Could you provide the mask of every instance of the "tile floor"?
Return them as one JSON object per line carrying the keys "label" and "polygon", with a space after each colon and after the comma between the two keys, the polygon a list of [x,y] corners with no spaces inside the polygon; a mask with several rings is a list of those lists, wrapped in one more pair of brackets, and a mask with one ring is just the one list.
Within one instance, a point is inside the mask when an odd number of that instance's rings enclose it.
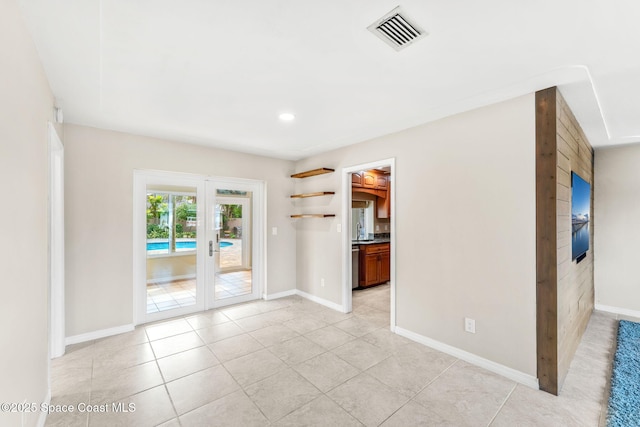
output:
{"label": "tile floor", "polygon": [[168,310],[196,304],[196,283],[195,279],[186,279],[167,282],[147,284],[147,313],[154,313],[160,311]]}
{"label": "tile floor", "polygon": [[[147,284],[147,313],[152,313],[192,305],[196,303],[196,282],[194,278],[161,283]],[[215,287],[216,299],[222,299],[249,294],[252,292],[252,275],[251,270],[243,270],[234,272],[220,273],[216,275],[216,283]]]}
{"label": "tile floor", "polygon": [[557,397],[527,387],[389,332],[389,286],[382,286],[354,293],[354,313],[342,314],[296,296],[270,301],[258,301],[139,327],[129,333],[68,347],[66,356],[52,361],[52,404],[135,404],[135,412],[51,413],[47,420],[47,426],[263,426],[267,425],[370,426],[597,426],[602,423],[606,388],[615,331],[615,319],[601,313],[594,313],[572,365],[561,396]]}
{"label": "tile floor", "polygon": [[223,299],[243,295],[250,294],[252,291],[252,274],[251,270],[242,270],[240,271],[230,272],[218,274],[216,278],[216,283],[215,287],[216,299]]}
{"label": "tile floor", "polygon": [[229,246],[220,247],[220,268],[225,269],[233,268],[237,268],[242,266],[242,256],[243,252],[242,239],[229,239],[225,238],[220,240],[221,243],[231,243],[231,245]]}

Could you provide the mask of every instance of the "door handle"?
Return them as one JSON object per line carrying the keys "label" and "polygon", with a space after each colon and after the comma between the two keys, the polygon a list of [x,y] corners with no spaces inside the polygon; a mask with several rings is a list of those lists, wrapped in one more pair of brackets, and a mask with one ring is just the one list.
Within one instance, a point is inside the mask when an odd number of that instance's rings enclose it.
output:
{"label": "door handle", "polygon": [[213,256],[213,251],[214,253],[213,246],[213,242],[211,239],[209,242],[209,256]]}

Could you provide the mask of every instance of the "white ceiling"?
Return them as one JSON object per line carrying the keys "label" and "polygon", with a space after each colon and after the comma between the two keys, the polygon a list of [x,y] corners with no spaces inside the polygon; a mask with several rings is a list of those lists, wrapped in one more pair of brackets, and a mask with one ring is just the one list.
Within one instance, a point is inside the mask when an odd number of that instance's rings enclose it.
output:
{"label": "white ceiling", "polygon": [[[558,84],[594,147],[640,141],[640,2],[633,0],[541,0],[537,1],[353,0],[20,0],[55,96],[68,122],[290,159],[297,159],[393,132],[453,114]],[[397,53],[365,28],[398,5],[430,35]],[[286,123],[278,120],[279,112],[294,112],[297,120]]]}

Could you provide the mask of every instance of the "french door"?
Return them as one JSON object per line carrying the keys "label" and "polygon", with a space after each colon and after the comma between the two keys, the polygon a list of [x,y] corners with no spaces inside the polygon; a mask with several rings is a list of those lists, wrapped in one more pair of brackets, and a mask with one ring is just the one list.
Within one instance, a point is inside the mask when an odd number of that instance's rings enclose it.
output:
{"label": "french door", "polygon": [[259,298],[263,287],[264,227],[264,183],[257,181],[223,178],[211,178],[195,175],[164,172],[135,171],[134,178],[134,285],[135,324],[143,323],[182,315]]}
{"label": "french door", "polygon": [[219,178],[207,181],[207,198],[208,250],[207,271],[208,307],[218,307],[258,299],[262,288],[262,265],[263,253],[259,250],[263,247],[264,229],[259,207],[263,204],[262,183],[248,181]]}

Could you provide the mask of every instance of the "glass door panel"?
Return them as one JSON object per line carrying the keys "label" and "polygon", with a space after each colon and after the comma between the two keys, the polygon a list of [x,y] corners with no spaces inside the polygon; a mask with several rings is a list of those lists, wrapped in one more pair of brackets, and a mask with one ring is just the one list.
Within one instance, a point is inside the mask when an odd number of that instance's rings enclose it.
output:
{"label": "glass door panel", "polygon": [[146,315],[152,316],[156,313],[194,310],[198,301],[197,283],[198,259],[197,261],[198,239],[197,222],[198,218],[197,199],[197,188],[181,188],[177,192],[172,186],[162,185],[148,185],[146,193]]}
{"label": "glass door panel", "polygon": [[254,241],[253,237],[254,231],[253,217],[252,212],[254,208],[254,192],[245,186],[232,185],[224,182],[212,183],[212,188],[209,192],[214,207],[209,214],[213,216],[211,223],[211,259],[212,267],[209,271],[208,277],[213,296],[213,306],[222,306],[259,298],[259,287],[255,286],[253,262]]}
{"label": "glass door panel", "polygon": [[219,237],[218,242],[218,264],[215,276],[215,299],[220,300],[245,295],[252,293],[251,238],[251,224],[250,220],[251,202],[251,192],[243,192],[242,197],[232,196],[225,194],[230,190],[218,190],[216,200],[216,209],[220,214],[218,228]]}

